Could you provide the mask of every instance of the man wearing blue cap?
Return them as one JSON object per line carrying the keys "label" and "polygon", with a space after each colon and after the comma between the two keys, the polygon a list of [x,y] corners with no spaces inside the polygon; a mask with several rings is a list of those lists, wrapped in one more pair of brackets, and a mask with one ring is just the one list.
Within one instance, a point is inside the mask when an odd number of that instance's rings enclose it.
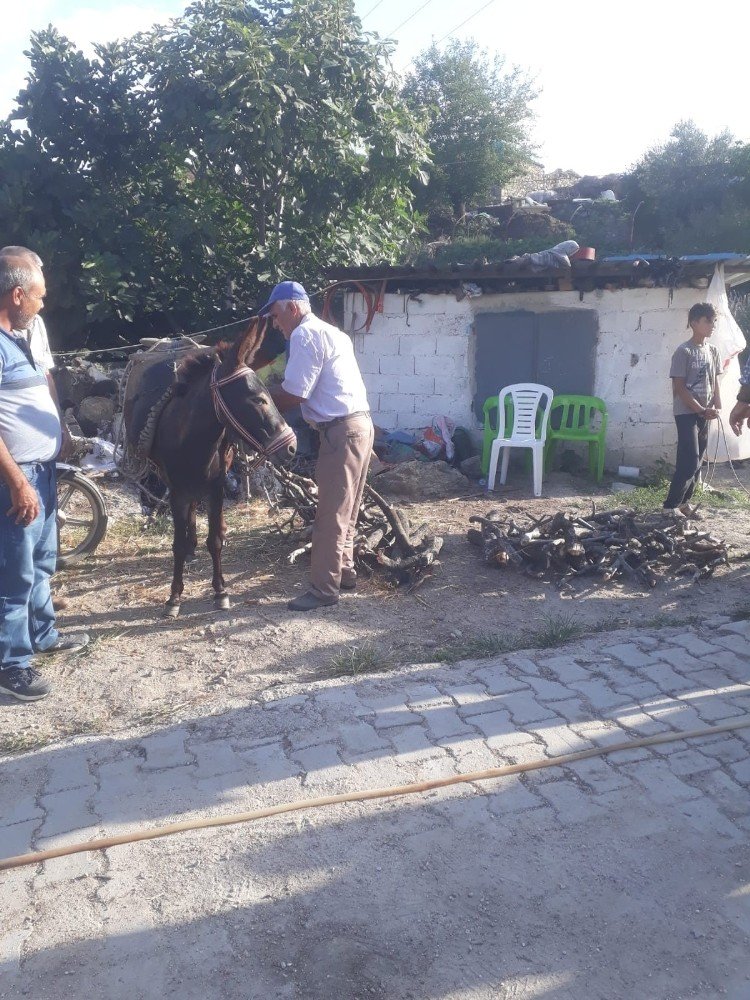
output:
{"label": "man wearing blue cap", "polygon": [[352,342],[345,332],[313,316],[306,290],[297,282],[285,281],[276,285],[260,314],[268,315],[289,343],[289,358],[281,388],[272,392],[275,403],[283,411],[300,405],[303,418],[320,433],[320,446],[316,470],[318,503],[312,541],[311,587],[305,594],[289,602],[289,610],[306,611],[337,604],[340,590],[355,590],[357,575],[354,567],[353,546],[357,517],[365,485],[373,441],[373,429],[365,387],[354,354]]}

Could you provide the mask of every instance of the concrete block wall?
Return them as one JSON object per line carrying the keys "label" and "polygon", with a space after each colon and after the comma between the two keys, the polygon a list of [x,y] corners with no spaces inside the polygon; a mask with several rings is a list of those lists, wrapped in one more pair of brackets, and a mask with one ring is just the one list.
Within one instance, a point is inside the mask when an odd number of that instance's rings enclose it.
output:
{"label": "concrete block wall", "polygon": [[472,312],[469,306],[448,295],[425,295],[418,301],[402,295],[385,295],[383,313],[375,316],[369,332],[353,332],[361,325],[366,314],[363,297],[357,293],[347,296],[345,311],[345,328],[353,334],[355,351],[366,386],[375,422],[384,427],[413,430],[429,425],[435,416],[446,415],[458,424],[472,427],[476,424],[471,411],[473,361]]}
{"label": "concrete block wall", "polygon": [[423,295],[418,302],[403,295],[385,295],[383,313],[375,316],[369,332],[352,332],[365,320],[365,305],[360,293],[347,295],[344,327],[353,334],[356,355],[366,384],[375,420],[383,427],[413,430],[428,424],[434,416],[443,415],[479,433],[479,425],[471,410],[474,391],[474,353],[473,320],[476,312],[584,310],[597,309],[600,329],[595,364],[594,393],[604,399],[608,406],[607,467],[616,469],[619,464],[646,466],[661,458],[673,461],[676,442],[669,374],[670,355],[689,336],[685,321],[691,304],[704,298],[701,289],[675,289],[671,301],[668,288],[640,288],[586,293],[581,300],[578,292],[540,292],[488,295],[458,303],[453,295]]}

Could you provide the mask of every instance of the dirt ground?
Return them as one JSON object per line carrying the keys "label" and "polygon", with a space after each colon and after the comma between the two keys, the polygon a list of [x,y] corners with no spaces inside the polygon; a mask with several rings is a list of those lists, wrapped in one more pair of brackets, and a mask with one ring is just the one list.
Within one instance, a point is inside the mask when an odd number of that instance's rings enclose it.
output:
{"label": "dirt ground", "polygon": [[[418,521],[427,520],[445,539],[440,565],[430,580],[413,593],[391,592],[377,579],[361,583],[356,593],[345,595],[338,606],[306,615],[287,612],[286,602],[306,585],[306,564],[287,565],[289,545],[272,532],[267,506],[259,501],[231,508],[224,565],[232,609],[215,613],[210,594],[210,559],[204,548],[188,574],[181,616],[173,621],[161,617],[171,575],[169,523],[147,529],[120,486],[107,487],[112,516],[108,534],[95,556],[56,576],[54,592],[69,602],[59,619],[61,629],[88,629],[93,643],[79,655],[45,661],[44,671],[56,685],[52,696],[30,706],[0,699],[0,752],[21,751],[78,733],[108,734],[163,720],[184,720],[224,711],[279,692],[279,686],[341,673],[343,659],[361,667],[365,653],[372,667],[395,672],[411,663],[475,653],[477,643],[490,634],[535,634],[563,616],[589,633],[641,623],[652,627],[750,608],[750,564],[741,558],[750,548],[750,506],[706,510],[706,527],[732,544],[733,563],[700,585],[667,579],[651,592],[626,584],[590,585],[573,597],[559,594],[555,587],[509,570],[490,568],[465,538],[470,516],[502,503],[517,520],[557,510],[591,511],[591,498],[609,495],[609,489],[596,490],[585,480],[556,472],[545,479],[545,498],[529,500],[527,476],[520,474],[490,498],[481,488],[468,482],[454,495],[420,504],[397,500]],[[723,466],[713,482],[716,487],[733,482]],[[750,489],[750,468],[742,468],[738,476]]]}

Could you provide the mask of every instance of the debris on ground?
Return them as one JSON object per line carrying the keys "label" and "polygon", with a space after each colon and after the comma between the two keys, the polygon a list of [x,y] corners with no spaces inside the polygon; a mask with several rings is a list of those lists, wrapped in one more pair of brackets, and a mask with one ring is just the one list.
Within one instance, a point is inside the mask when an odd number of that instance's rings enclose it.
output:
{"label": "debris on ground", "polygon": [[464,493],[469,487],[467,480],[458,470],[441,461],[430,462],[410,461],[401,464],[377,477],[378,490],[389,495],[421,501],[427,499],[437,499]]}
{"label": "debris on ground", "polygon": [[[392,506],[377,492],[367,485],[359,511],[354,546],[355,564],[358,571],[369,577],[376,571],[381,572],[393,585],[414,587],[422,583],[431,572],[443,545],[443,539],[430,532],[426,523],[415,528],[404,512]],[[272,506],[288,515],[275,529],[297,543],[297,547],[287,557],[292,564],[311,549],[310,539],[317,506],[317,487],[313,480],[281,468],[272,468],[276,497],[271,496]]]}
{"label": "debris on ground", "polygon": [[468,529],[468,542],[482,548],[485,561],[495,566],[520,568],[530,576],[555,582],[559,588],[569,587],[575,579],[587,576],[598,576],[606,583],[615,579],[626,579],[652,588],[668,573],[673,576],[690,576],[694,582],[712,575],[717,566],[729,563],[728,550],[725,541],[693,526],[690,519],[671,511],[640,513],[630,509],[620,508],[583,517],[560,512],[537,519],[529,518],[525,525],[520,525],[497,508],[469,519],[479,526]]}

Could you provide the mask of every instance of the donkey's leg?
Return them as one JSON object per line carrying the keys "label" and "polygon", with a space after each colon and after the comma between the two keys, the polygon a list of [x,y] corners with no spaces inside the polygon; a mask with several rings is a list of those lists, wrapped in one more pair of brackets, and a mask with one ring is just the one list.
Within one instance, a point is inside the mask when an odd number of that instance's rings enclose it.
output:
{"label": "donkey's leg", "polygon": [[197,559],[196,551],[198,543],[197,536],[196,518],[197,502],[193,501],[190,505],[188,519],[188,527],[187,531],[188,539],[186,558],[186,563],[194,563]]}
{"label": "donkey's leg", "polygon": [[212,559],[213,567],[212,585],[214,590],[214,602],[217,609],[229,609],[229,597],[225,589],[225,582],[222,574],[221,553],[224,543],[226,528],[223,512],[224,486],[223,476],[219,476],[210,483],[209,490],[209,506],[207,547]]}
{"label": "donkey's leg", "polygon": [[173,545],[174,567],[170,598],[167,603],[165,611],[165,617],[177,617],[180,611],[181,599],[184,588],[183,576],[185,560],[189,544],[189,531],[190,501],[173,490],[170,496],[170,502],[173,520]]}

